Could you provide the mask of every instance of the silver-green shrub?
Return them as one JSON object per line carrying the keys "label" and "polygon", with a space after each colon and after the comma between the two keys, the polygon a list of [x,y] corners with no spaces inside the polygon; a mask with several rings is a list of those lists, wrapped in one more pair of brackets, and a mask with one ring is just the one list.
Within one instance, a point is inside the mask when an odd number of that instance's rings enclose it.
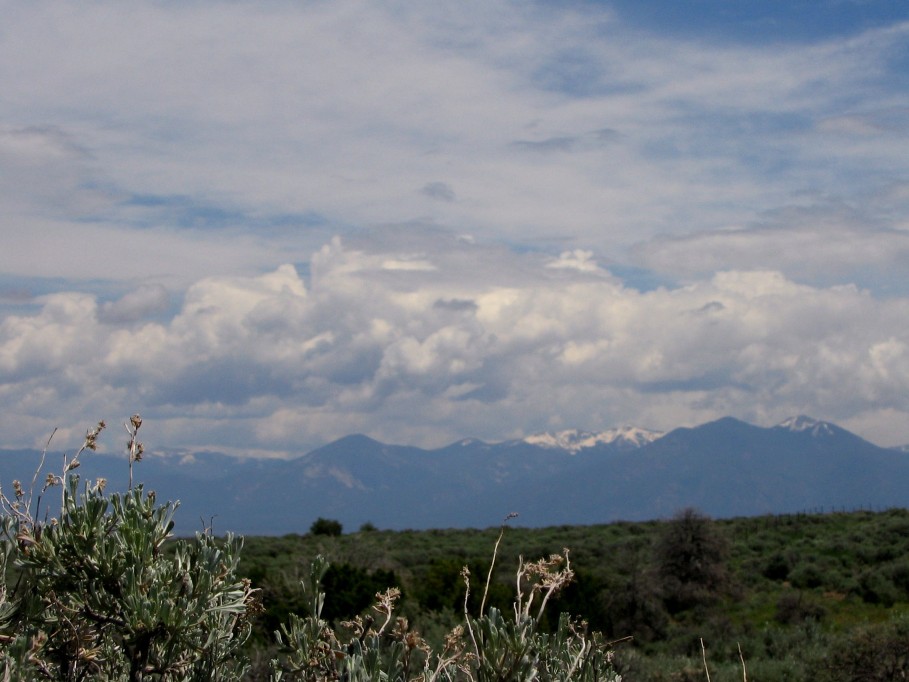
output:
{"label": "silver-green shrub", "polygon": [[[155,494],[137,486],[122,494],[105,494],[103,481],[84,486],[72,473],[83,450],[92,449],[103,424],[89,432],[82,450],[64,465],[63,476],[49,476],[42,491],[61,486],[60,515],[43,524],[31,516],[32,493],[15,482],[12,497],[0,492],[5,511],[0,526],[0,569],[3,573],[0,609],[0,673],[6,680],[238,680],[247,669],[239,650],[249,631],[247,616],[255,598],[250,584],[235,577],[241,542],[233,536],[219,542],[208,533],[198,533],[194,541],[180,541],[164,548],[173,528],[174,503],[156,504]],[[137,415],[131,420],[130,465],[141,457],[141,446],[135,437],[141,422]]]}

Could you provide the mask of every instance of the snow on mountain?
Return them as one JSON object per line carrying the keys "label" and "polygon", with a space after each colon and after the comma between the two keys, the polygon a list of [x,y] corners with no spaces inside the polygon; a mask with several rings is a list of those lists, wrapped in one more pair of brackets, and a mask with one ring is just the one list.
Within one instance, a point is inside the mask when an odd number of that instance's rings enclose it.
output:
{"label": "snow on mountain", "polygon": [[548,432],[532,435],[524,438],[523,442],[544,448],[565,450],[573,454],[585,449],[604,444],[623,445],[627,447],[641,447],[661,437],[663,433],[637,427],[627,426],[621,426],[601,432],[591,432],[574,429],[565,430],[552,433]]}
{"label": "snow on mountain", "polygon": [[817,420],[804,415],[800,415],[786,419],[776,427],[793,432],[799,432],[810,431],[813,436],[832,435],[834,433],[832,425],[827,422]]}
{"label": "snow on mountain", "polygon": [[601,434],[608,438],[603,442],[624,442],[637,447],[641,447],[654,441],[665,435],[664,432],[655,431],[638,427],[628,426],[623,426],[614,428]]}
{"label": "snow on mountain", "polygon": [[470,447],[483,447],[489,445],[485,442],[476,438],[466,438],[459,441],[455,444],[465,448]]}

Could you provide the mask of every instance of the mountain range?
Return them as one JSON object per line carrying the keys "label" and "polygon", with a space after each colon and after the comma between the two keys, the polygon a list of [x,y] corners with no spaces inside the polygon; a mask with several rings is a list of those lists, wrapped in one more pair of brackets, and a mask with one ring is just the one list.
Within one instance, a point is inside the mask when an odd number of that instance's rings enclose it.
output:
{"label": "mountain range", "polygon": [[[469,438],[434,450],[382,443],[362,435],[351,435],[290,460],[239,458],[213,452],[149,452],[136,466],[135,477],[157,493],[158,499],[179,500],[176,533],[187,535],[204,527],[250,535],[304,533],[317,517],[337,519],[349,532],[368,522],[379,528],[406,529],[497,526],[511,511],[520,514],[514,523],[522,526],[582,525],[614,521],[666,518],[688,506],[715,517],[909,506],[909,452],[904,448],[881,448],[834,424],[799,415],[773,427],[760,427],[729,417],[691,428],[678,428],[665,434],[629,426],[602,432],[565,431],[494,443]],[[79,473],[85,481],[104,476],[111,490],[124,490],[128,482],[126,458],[89,452],[82,455]],[[31,450],[4,450],[0,452],[0,482],[3,492],[10,496],[12,479],[19,478],[27,489],[41,454]],[[60,463],[60,455],[49,453],[47,462]],[[53,488],[44,497],[57,499]]]}

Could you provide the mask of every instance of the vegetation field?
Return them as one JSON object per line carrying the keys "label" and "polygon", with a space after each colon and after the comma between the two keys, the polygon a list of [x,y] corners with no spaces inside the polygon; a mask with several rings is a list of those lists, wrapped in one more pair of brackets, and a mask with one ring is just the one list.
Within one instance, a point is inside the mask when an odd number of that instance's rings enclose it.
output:
{"label": "vegetation field", "polygon": [[[527,529],[506,518],[502,526],[479,530],[385,531],[368,524],[348,534],[335,519],[318,519],[306,534],[276,537],[218,538],[209,527],[186,539],[173,539],[175,504],[161,502],[132,479],[133,464],[141,460],[143,447],[136,437],[143,420],[135,414],[128,423],[130,483],[126,492],[109,492],[103,479],[82,482],[73,472],[105,426],[103,421],[88,432],[82,449],[64,460],[62,471],[0,488],[0,679],[251,681],[394,680],[432,682],[668,682],[740,680],[744,682],[870,682],[909,679],[909,510],[711,519],[689,508],[664,521]],[[40,511],[45,498],[59,495],[59,516]]]}
{"label": "vegetation field", "polygon": [[[626,681],[706,680],[705,659],[711,679],[762,682],[806,680],[902,680],[909,669],[909,510],[890,511],[794,515],[712,520],[688,509],[670,521],[529,529],[508,526],[498,547],[487,604],[510,610],[519,558],[533,559],[568,550],[575,578],[549,609],[544,627],[554,627],[560,610],[580,617],[615,643],[615,665]],[[238,570],[259,589],[264,611],[257,619],[249,646],[252,659],[261,665],[273,652],[271,633],[292,613],[305,610],[301,581],[314,557],[321,554],[331,562],[323,582],[327,591],[323,617],[338,622],[368,610],[377,592],[393,585],[403,592],[398,610],[428,641],[438,643],[463,616],[465,589],[460,570],[467,565],[475,583],[486,580],[500,528],[473,530],[383,531],[369,527],[338,535],[339,527],[324,523],[305,535],[246,538]],[[468,611],[477,612],[482,590],[475,590],[466,599]]]}

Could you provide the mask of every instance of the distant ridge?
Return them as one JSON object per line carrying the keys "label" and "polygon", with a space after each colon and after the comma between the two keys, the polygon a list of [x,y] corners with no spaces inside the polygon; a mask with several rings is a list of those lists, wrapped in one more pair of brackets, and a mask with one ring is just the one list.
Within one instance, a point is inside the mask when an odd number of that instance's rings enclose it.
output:
{"label": "distant ridge", "polygon": [[[728,417],[694,427],[677,428],[665,434],[633,426],[600,431],[566,430],[497,443],[468,438],[437,449],[385,444],[363,435],[349,435],[292,460],[238,459],[213,452],[149,452],[135,470],[138,479],[164,499],[180,499],[176,532],[187,535],[211,522],[215,531],[260,534],[304,533],[318,516],[340,520],[349,532],[368,522],[380,528],[494,527],[509,512],[518,512],[517,525],[538,526],[665,518],[689,505],[715,517],[797,512],[801,510],[909,507],[909,453],[897,448],[881,448],[836,425],[801,415],[765,429]],[[113,491],[126,488],[125,458],[91,453],[77,472],[87,481],[103,475]],[[0,482],[7,490],[14,478],[29,482],[40,454],[34,451],[0,451]]]}

